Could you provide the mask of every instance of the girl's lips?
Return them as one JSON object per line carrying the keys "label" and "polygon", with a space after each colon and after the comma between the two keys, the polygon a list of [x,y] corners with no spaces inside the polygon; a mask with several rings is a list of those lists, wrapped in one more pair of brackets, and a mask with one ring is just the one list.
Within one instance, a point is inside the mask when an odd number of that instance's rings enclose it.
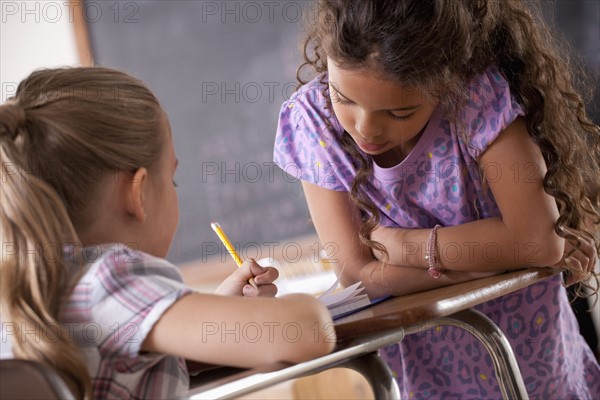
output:
{"label": "girl's lips", "polygon": [[386,142],[382,144],[373,144],[360,141],[357,142],[357,143],[361,149],[362,149],[367,152],[376,152],[382,150],[387,146],[389,142]]}

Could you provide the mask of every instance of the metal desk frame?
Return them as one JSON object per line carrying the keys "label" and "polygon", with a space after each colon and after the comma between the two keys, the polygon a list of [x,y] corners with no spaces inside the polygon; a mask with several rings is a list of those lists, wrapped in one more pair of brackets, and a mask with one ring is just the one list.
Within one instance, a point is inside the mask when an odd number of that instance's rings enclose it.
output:
{"label": "metal desk frame", "polygon": [[[336,324],[336,330],[344,338],[332,353],[297,365],[278,363],[260,368],[233,372],[222,377],[205,382],[200,378],[184,397],[188,399],[231,398],[242,396],[288,380],[318,373],[331,368],[341,367],[355,370],[365,377],[370,385],[376,399],[400,399],[399,388],[388,365],[378,356],[377,351],[385,346],[402,341],[405,336],[427,330],[440,325],[447,325],[464,329],[475,336],[487,349],[492,359],[501,391],[504,399],[528,399],[528,395],[513,351],[505,335],[489,318],[470,307],[530,285],[561,272],[544,268],[516,271],[489,278],[425,292],[438,300],[423,307],[417,304],[395,314],[391,312],[386,314],[385,323],[373,328],[372,321],[375,308],[385,307],[385,303],[343,319]],[[413,298],[423,298],[424,294],[413,294]],[[466,292],[461,291],[468,287],[473,289]],[[393,300],[401,301],[404,296]]]}

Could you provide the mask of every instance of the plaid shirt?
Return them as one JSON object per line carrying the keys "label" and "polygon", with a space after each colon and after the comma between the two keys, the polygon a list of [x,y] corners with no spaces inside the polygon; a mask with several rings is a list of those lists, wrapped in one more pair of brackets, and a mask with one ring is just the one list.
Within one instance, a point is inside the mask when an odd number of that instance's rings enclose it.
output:
{"label": "plaid shirt", "polygon": [[189,389],[188,371],[182,358],[160,354],[141,352],[140,348],[150,330],[168,308],[183,296],[191,292],[182,282],[182,278],[177,268],[165,260],[134,250],[121,244],[85,248],[83,254],[87,263],[84,274],[68,297],[64,298],[60,321],[64,323],[68,333],[81,349],[92,380],[94,398],[108,399],[139,398],[172,398]]}

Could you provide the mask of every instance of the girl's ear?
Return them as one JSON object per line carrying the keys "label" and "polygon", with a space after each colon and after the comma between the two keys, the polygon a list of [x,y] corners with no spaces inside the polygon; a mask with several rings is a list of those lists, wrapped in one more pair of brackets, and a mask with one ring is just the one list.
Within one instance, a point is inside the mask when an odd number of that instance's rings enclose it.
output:
{"label": "girl's ear", "polygon": [[126,188],[126,194],[125,198],[126,202],[126,209],[129,215],[134,218],[139,222],[144,222],[146,218],[146,213],[144,207],[144,192],[143,188],[146,183],[146,179],[148,174],[146,168],[141,167],[135,172],[133,176],[129,177],[125,184]]}

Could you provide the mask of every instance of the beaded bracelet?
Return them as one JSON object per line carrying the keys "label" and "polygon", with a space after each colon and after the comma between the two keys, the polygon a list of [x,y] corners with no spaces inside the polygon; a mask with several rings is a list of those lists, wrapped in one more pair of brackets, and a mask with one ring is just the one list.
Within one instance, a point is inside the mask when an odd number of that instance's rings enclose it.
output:
{"label": "beaded bracelet", "polygon": [[428,270],[429,274],[432,278],[437,279],[444,273],[444,269],[443,269],[438,261],[436,247],[437,249],[437,230],[442,226],[436,225],[431,231],[427,243],[427,247],[426,251],[425,258],[428,264]]}

